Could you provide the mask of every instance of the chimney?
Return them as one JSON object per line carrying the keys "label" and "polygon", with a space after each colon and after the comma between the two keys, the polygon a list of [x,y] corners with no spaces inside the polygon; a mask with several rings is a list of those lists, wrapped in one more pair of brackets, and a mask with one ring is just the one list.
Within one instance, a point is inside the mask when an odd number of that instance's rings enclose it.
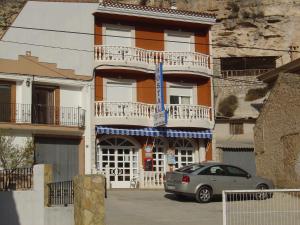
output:
{"label": "chimney", "polygon": [[171,0],[171,9],[177,9],[177,7],[176,0]]}

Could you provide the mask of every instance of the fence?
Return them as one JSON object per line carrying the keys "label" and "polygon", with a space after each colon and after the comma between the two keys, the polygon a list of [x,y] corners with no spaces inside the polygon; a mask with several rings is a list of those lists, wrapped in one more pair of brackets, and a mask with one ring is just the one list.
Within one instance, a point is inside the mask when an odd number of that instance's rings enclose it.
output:
{"label": "fence", "polygon": [[39,104],[30,104],[8,103],[0,103],[0,122],[19,123],[45,124],[56,125],[68,126],[85,127],[85,110],[79,107],[78,108],[74,107],[69,107],[51,106]]}
{"label": "fence", "polygon": [[62,181],[64,182],[60,182],[50,183],[48,185],[49,193],[48,204],[49,206],[54,205],[62,205],[66,206],[69,204],[73,204],[74,202],[74,188],[73,181]]}
{"label": "fence", "polygon": [[281,190],[258,190],[236,191],[223,191],[223,225],[299,225],[300,221],[300,189],[291,189]]}
{"label": "fence", "polygon": [[33,169],[32,167],[30,168],[18,168],[14,169],[0,170],[0,191],[13,190],[24,190],[31,189],[33,184]]}

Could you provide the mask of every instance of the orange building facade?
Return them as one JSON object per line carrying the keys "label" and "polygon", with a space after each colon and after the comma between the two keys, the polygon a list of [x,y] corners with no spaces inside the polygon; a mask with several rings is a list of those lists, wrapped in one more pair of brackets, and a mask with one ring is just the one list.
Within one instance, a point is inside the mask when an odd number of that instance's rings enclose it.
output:
{"label": "orange building facade", "polygon": [[[148,173],[155,179],[154,183],[160,184],[161,175],[172,168],[177,168],[193,163],[212,159],[211,146],[211,130],[214,125],[213,92],[212,86],[211,27],[215,21],[213,15],[169,9],[163,9],[130,5],[110,2],[111,3],[100,3],[98,10],[94,15],[95,21],[95,115],[94,119],[96,130],[96,152],[95,162],[97,171],[109,173],[109,183],[112,188],[129,188],[133,181]],[[154,127],[154,119],[157,108],[155,69],[161,62],[163,66],[163,85],[164,105],[167,116],[167,123],[160,127]],[[171,164],[170,155],[175,159]]]}

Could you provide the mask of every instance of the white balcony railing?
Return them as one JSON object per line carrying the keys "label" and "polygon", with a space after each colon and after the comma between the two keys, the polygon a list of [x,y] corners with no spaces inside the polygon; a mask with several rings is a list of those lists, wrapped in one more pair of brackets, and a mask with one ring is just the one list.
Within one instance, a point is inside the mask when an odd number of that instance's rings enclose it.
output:
{"label": "white balcony railing", "polygon": [[209,56],[201,53],[193,52],[173,52],[161,51],[147,50],[139,48],[128,47],[120,46],[110,46],[96,45],[94,51],[94,57],[96,62],[112,62],[116,63],[118,62],[122,64],[138,65],[142,67],[152,66],[154,68],[155,65],[163,61],[165,67],[171,69],[174,67],[182,69],[182,70],[190,68],[201,69],[209,70]]}
{"label": "white balcony railing", "polygon": [[[114,119],[110,121],[116,122],[118,118],[118,122],[120,122],[120,119],[125,120],[137,121],[142,120],[149,124],[153,121],[153,117],[156,110],[156,104],[150,104],[134,102],[114,102],[96,101],[95,104],[95,115],[96,119],[100,119],[103,123],[105,119]],[[183,122],[186,121],[192,122],[199,121],[212,122],[211,115],[211,107],[204,106],[198,105],[180,105],[166,104],[165,108],[168,113],[168,121],[179,121]]]}

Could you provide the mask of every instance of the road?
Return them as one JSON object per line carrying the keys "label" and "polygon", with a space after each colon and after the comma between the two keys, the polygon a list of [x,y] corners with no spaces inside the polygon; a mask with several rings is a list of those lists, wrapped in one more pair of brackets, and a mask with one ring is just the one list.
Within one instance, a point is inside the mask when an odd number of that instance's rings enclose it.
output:
{"label": "road", "polygon": [[161,190],[110,190],[108,193],[108,197],[105,202],[106,212],[106,225],[222,225],[222,203],[219,199],[207,204],[200,204],[191,199],[177,200],[172,194],[168,194]]}

